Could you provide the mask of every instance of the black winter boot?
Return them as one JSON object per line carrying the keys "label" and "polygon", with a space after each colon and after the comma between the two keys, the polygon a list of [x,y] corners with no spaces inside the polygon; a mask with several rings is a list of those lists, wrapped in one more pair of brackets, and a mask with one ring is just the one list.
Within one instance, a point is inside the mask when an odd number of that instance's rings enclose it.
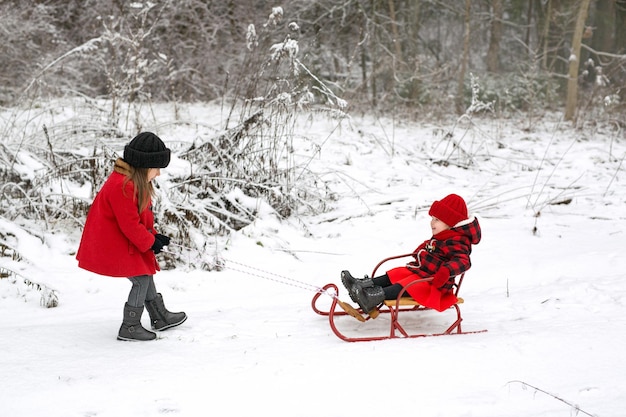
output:
{"label": "black winter boot", "polygon": [[117,338],[118,340],[129,341],[144,341],[153,340],[156,338],[156,334],[142,327],[140,320],[144,309],[143,307],[134,307],[126,303],[124,307],[124,313],[123,322],[120,328]]}
{"label": "black winter boot", "polygon": [[371,279],[366,277],[362,279],[355,278],[351,275],[349,271],[345,270],[341,272],[341,280],[344,286],[348,291],[350,297],[354,302],[358,302],[356,294],[357,288],[366,288],[371,287],[374,285]]}
{"label": "black winter boot", "polygon": [[373,286],[365,288],[357,287],[356,294],[357,302],[363,311],[364,313],[368,314],[374,310],[377,306],[385,300],[385,294],[383,288],[379,286]]}
{"label": "black winter boot", "polygon": [[150,301],[146,301],[145,306],[150,316],[152,329],[161,331],[180,325],[187,319],[186,313],[182,312],[173,313],[167,310],[164,304],[162,295],[158,293],[156,298]]}

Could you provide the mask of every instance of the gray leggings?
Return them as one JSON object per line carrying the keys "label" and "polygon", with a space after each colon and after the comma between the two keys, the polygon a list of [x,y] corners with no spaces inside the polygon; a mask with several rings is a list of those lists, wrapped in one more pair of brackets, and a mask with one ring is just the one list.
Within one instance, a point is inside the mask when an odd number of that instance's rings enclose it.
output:
{"label": "gray leggings", "polygon": [[152,275],[143,275],[127,278],[131,281],[132,285],[128,298],[128,304],[133,307],[143,307],[146,300],[147,302],[155,299],[157,295],[156,289]]}

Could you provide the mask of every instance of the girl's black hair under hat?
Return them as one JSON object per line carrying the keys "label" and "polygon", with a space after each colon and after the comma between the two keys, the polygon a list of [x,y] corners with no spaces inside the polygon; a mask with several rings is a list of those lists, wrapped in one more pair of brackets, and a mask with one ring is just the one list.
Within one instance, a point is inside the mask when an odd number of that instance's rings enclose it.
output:
{"label": "girl's black hair under hat", "polygon": [[133,138],[128,145],[125,146],[124,151],[123,158],[127,163],[136,168],[164,168],[168,166],[171,158],[171,151],[167,148],[163,142],[158,136],[151,132],[142,132]]}

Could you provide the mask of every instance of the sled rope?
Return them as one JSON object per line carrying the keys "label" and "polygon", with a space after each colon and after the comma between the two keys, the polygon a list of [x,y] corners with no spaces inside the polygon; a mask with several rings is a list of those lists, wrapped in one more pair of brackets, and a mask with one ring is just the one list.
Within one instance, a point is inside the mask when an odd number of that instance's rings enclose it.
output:
{"label": "sled rope", "polygon": [[[321,288],[308,283],[267,271],[238,262],[222,258],[223,259],[228,262],[250,269],[250,271],[240,269],[227,266],[223,266],[231,270],[258,277],[283,284],[314,291],[318,294],[324,294],[334,299],[341,308],[348,314],[361,322],[365,322],[366,320],[364,316],[357,310],[349,304],[344,302],[338,298],[338,294],[333,290]],[[370,312],[370,316],[374,318],[378,316],[378,310]],[[251,271],[257,271],[262,274],[259,274]]]}
{"label": "sled rope", "polygon": [[[337,299],[337,294],[333,291],[329,291],[309,283],[281,275],[229,259],[221,257],[221,259],[225,261],[225,264],[218,262],[202,258],[203,253],[199,250],[174,243],[170,243],[170,245],[177,246],[186,250],[195,251],[200,255],[201,259],[217,268],[225,268],[248,275],[257,277],[282,284],[318,293],[326,294],[332,298]],[[176,255],[178,254],[166,251],[163,252]],[[229,266],[230,264],[237,265],[238,267]]]}
{"label": "sled rope", "polygon": [[[226,261],[225,267],[234,271],[240,272],[272,281],[291,286],[317,292],[326,292],[319,287],[302,281],[301,281],[271,272],[272,271],[267,271],[225,258],[221,258]],[[247,268],[248,270],[241,269],[230,266],[228,264],[238,265],[240,267]]]}

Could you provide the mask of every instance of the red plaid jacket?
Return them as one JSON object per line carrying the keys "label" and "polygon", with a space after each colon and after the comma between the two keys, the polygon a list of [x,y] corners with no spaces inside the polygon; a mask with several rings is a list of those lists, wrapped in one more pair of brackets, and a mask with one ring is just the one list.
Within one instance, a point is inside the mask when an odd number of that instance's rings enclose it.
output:
{"label": "red plaid jacket", "polygon": [[473,244],[478,244],[481,239],[481,229],[477,218],[472,218],[453,228],[439,233],[430,239],[423,242],[414,252],[415,260],[410,262],[404,267],[395,268],[387,272],[390,281],[404,286],[419,278],[434,278],[431,282],[410,286],[407,292],[421,304],[441,311],[449,307],[457,301],[452,291],[455,277],[468,270],[471,266],[470,256]]}

